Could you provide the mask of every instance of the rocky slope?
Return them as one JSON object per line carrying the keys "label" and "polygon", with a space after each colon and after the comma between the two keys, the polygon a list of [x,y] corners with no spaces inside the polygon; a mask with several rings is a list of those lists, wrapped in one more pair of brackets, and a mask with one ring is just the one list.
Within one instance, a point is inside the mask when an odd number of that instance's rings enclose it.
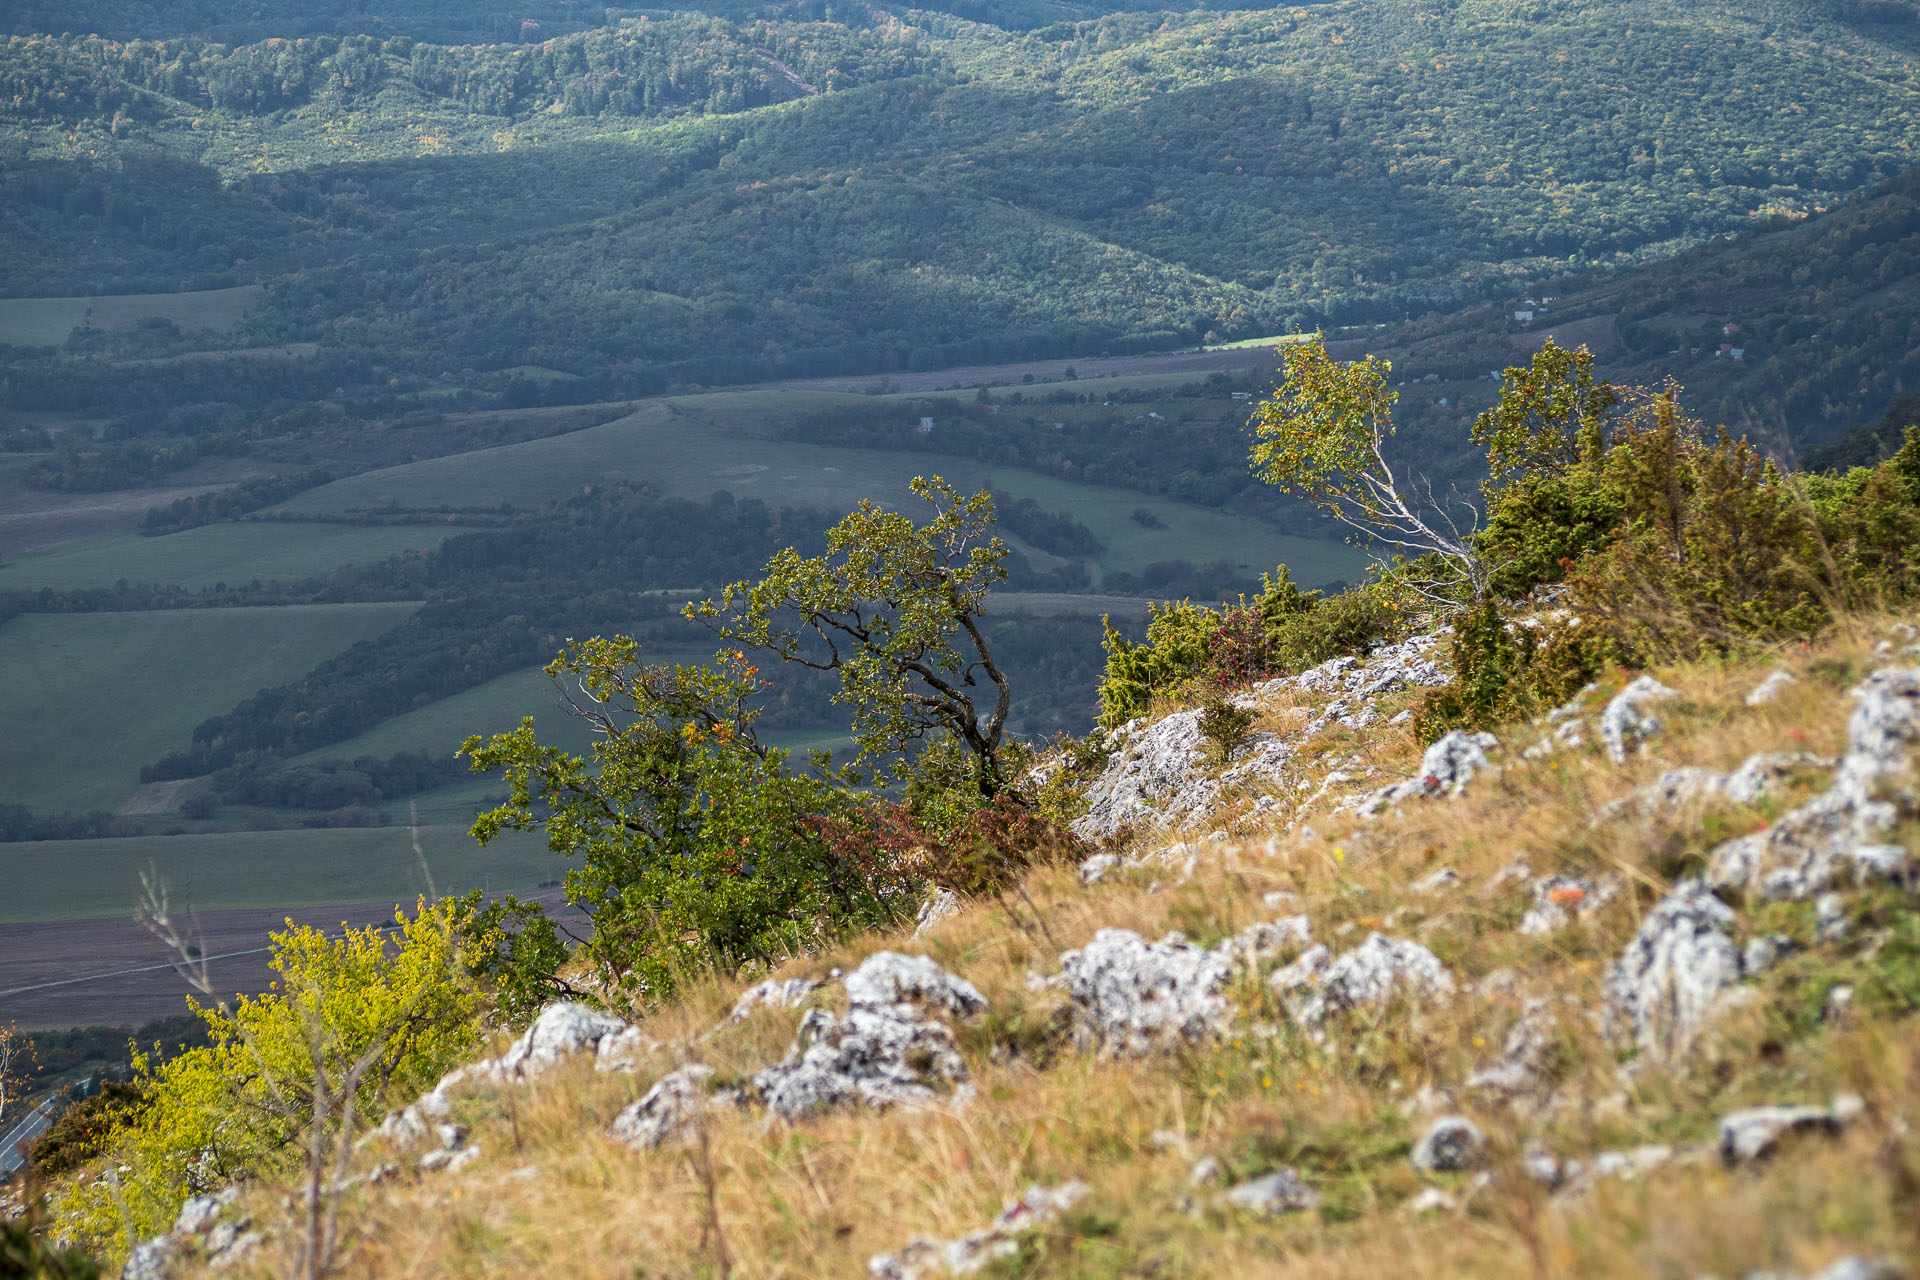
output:
{"label": "rocky slope", "polygon": [[[574,1004],[550,1007],[527,1033],[392,1116],[362,1146],[342,1207],[350,1275],[1410,1275],[1901,1276],[1920,1259],[1920,940],[1913,855],[1920,846],[1920,645],[1908,624],[1882,621],[1765,663],[1692,665],[1596,686],[1539,723],[1418,746],[1406,722],[1422,688],[1446,681],[1444,636],[1429,636],[1246,690],[1256,732],[1224,763],[1212,759],[1191,710],[1125,728],[1077,826],[1107,847],[1080,866],[1036,869],[1024,904],[953,903],[906,936],[864,938],[740,990],[716,981],[636,1026]],[[290,1195],[258,1188],[190,1203],[173,1235],[143,1245],[127,1274],[277,1273],[291,1248]]]}

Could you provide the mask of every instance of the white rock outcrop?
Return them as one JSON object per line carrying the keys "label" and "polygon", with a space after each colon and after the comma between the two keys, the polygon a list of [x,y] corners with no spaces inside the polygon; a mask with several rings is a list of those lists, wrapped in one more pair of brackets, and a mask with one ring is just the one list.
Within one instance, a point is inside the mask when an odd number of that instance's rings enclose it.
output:
{"label": "white rock outcrop", "polygon": [[1157,826],[1173,814],[1201,808],[1210,802],[1216,789],[1211,782],[1193,777],[1205,761],[1204,740],[1199,728],[1200,710],[1187,710],[1170,715],[1148,727],[1134,721],[1115,732],[1115,750],[1104,773],[1086,790],[1087,812],[1070,826],[1082,839],[1097,840],[1113,836],[1123,828]]}
{"label": "white rock outcrop", "polygon": [[1860,1098],[1843,1094],[1828,1107],[1772,1105],[1742,1109],[1723,1116],[1720,1122],[1719,1152],[1724,1163],[1734,1166],[1767,1159],[1777,1151],[1783,1141],[1797,1135],[1810,1134],[1838,1135],[1862,1109]]}
{"label": "white rock outcrop", "polygon": [[1552,1041],[1555,1025],[1549,1001],[1542,998],[1530,999],[1504,1039],[1499,1056],[1491,1063],[1472,1072],[1465,1081],[1466,1088],[1516,1098],[1543,1092],[1551,1081]]}
{"label": "white rock outcrop", "polygon": [[610,1136],[640,1148],[657,1147],[670,1140],[683,1143],[692,1140],[696,1120],[707,1103],[706,1086],[715,1073],[705,1064],[694,1063],[680,1068],[661,1078],[641,1098],[618,1113],[609,1126]]}
{"label": "white rock outcrop", "polygon": [[992,1225],[951,1241],[916,1240],[895,1253],[877,1255],[869,1261],[868,1272],[878,1280],[930,1280],[938,1276],[975,1274],[992,1262],[1018,1254],[1020,1237],[1073,1208],[1090,1190],[1085,1183],[1070,1182],[1051,1189],[1032,1184],[1020,1199],[1008,1204]]}
{"label": "white rock outcrop", "polygon": [[1697,879],[1682,882],[1647,914],[1636,934],[1608,972],[1604,985],[1604,1026],[1615,1045],[1634,1046],[1655,1059],[1666,1060],[1687,1052],[1709,1024],[1722,995],[1742,979],[1741,956],[1729,932],[1735,914]]}
{"label": "white rock outcrop", "polygon": [[1485,1160],[1486,1137],[1473,1121],[1462,1115],[1452,1114],[1440,1117],[1432,1122],[1417,1142],[1410,1155],[1410,1162],[1421,1172],[1457,1172],[1478,1168]]}
{"label": "white rock outcrop", "polygon": [[1584,922],[1591,919],[1619,894],[1623,882],[1615,875],[1596,880],[1582,877],[1555,875],[1539,878],[1532,887],[1532,904],[1518,925],[1519,933],[1534,935],[1551,933],[1577,921]]}
{"label": "white rock outcrop", "polygon": [[1153,944],[1127,929],[1102,929],[1082,948],[1066,952],[1060,959],[1066,989],[1074,1004],[1076,1035],[1083,1045],[1117,1057],[1140,1056],[1182,1044],[1196,1044],[1224,1029],[1232,1008],[1221,991],[1234,971],[1232,959],[1190,943],[1178,931]]}
{"label": "white rock outcrop", "polygon": [[748,1092],[781,1119],[794,1120],[837,1106],[859,1102],[873,1107],[936,1102],[939,1084],[963,1085],[969,1076],[949,1026],[929,1016],[934,1011],[967,1018],[986,1011],[987,1001],[971,984],[946,971],[928,957],[881,952],[871,956],[843,980],[850,1006],[845,1016],[815,1008],[804,1016],[794,1045],[783,1062],[765,1068],[753,1077]]}
{"label": "white rock outcrop", "polygon": [[1759,707],[1775,700],[1798,680],[1786,669],[1776,669],[1764,679],[1745,698],[1746,705],[1750,707]]}
{"label": "white rock outcrop", "polygon": [[742,1022],[759,1009],[786,1010],[796,1008],[825,983],[820,980],[804,978],[781,980],[766,980],[742,993],[729,1015],[729,1022]]}
{"label": "white rock outcrop", "polygon": [[602,1039],[627,1031],[628,1025],[624,1020],[577,1002],[561,1002],[549,1006],[541,1012],[526,1032],[510,1046],[492,1066],[501,1077],[525,1079],[538,1075],[578,1052],[597,1049]]}
{"label": "white rock outcrop", "polygon": [[1295,1169],[1280,1169],[1238,1184],[1226,1192],[1224,1198],[1228,1204],[1257,1214],[1270,1215],[1309,1211],[1321,1204],[1322,1194],[1303,1181]]}
{"label": "white rock outcrop", "polygon": [[1498,772],[1485,755],[1487,749],[1498,746],[1492,734],[1453,730],[1427,747],[1418,772],[1410,778],[1378,790],[1360,806],[1361,812],[1371,815],[1410,799],[1420,799],[1442,794],[1457,797],[1476,774]]}
{"label": "white rock outcrop", "polygon": [[1448,995],[1456,987],[1451,973],[1427,947],[1407,939],[1391,939],[1375,931],[1357,948],[1335,957],[1325,945],[1315,946],[1270,978],[1270,986],[1280,996],[1294,1022],[1317,1032],[1330,1016],[1349,1010],[1381,1006],[1395,999],[1418,1001]]}
{"label": "white rock outcrop", "polygon": [[[1724,842],[1709,853],[1708,881],[1717,888],[1759,893],[1772,899],[1813,897],[1828,888],[1845,873],[1858,883],[1878,878],[1905,879],[1907,860],[1889,852],[1884,837],[1903,813],[1914,809],[1914,795],[1900,784],[1910,775],[1909,749],[1920,737],[1920,667],[1879,669],[1851,692],[1857,703],[1848,723],[1849,742],[1828,789],[1789,812],[1764,831]],[[1890,795],[1882,795],[1883,786],[1896,784]]]}
{"label": "white rock outcrop", "polygon": [[1649,708],[1650,704],[1678,697],[1675,691],[1651,677],[1642,675],[1609,701],[1601,716],[1601,735],[1610,759],[1617,764],[1625,763],[1628,748],[1658,733],[1664,724]]}
{"label": "white rock outcrop", "polygon": [[1185,1044],[1196,1044],[1225,1031],[1234,1010],[1223,991],[1235,973],[1305,945],[1311,936],[1307,917],[1298,914],[1250,926],[1209,950],[1198,947],[1176,931],[1153,943],[1126,929],[1102,929],[1083,947],[1061,955],[1061,981],[1074,1005],[1076,1038],[1082,1046],[1116,1057],[1142,1056]]}

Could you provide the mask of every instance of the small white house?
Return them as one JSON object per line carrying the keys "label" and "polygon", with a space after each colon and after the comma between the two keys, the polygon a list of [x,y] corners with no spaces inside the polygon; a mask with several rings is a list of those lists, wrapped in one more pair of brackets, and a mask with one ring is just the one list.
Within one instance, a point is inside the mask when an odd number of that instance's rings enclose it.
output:
{"label": "small white house", "polygon": [[1514,321],[1518,323],[1530,323],[1534,318],[1534,311],[1531,309],[1517,309],[1512,314]]}

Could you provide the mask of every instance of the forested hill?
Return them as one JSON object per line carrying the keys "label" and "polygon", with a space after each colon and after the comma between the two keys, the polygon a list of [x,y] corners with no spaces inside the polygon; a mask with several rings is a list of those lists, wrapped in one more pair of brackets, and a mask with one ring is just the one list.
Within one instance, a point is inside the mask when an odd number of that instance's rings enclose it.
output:
{"label": "forested hill", "polygon": [[1551,335],[1564,346],[1587,345],[1605,376],[1624,386],[1658,387],[1670,378],[1687,388],[1687,402],[1707,423],[1722,424],[1814,469],[1872,463],[1898,449],[1904,428],[1920,416],[1920,223],[1920,170],[1814,216],[1777,218],[1737,237],[1719,237],[1660,263],[1608,273],[1580,273],[1540,282],[1523,294],[1465,313],[1423,319],[1368,338],[1364,347],[1391,357],[1404,386],[1401,407],[1412,436],[1404,443],[1435,473],[1447,473],[1467,423],[1498,391],[1488,376]]}
{"label": "forested hill", "polygon": [[[1384,321],[1504,297],[1550,270],[1633,264],[1771,216],[1820,206],[1920,162],[1913,5],[1761,0],[1349,2],[1280,10],[1095,14],[1022,4],[945,13],[844,3],[672,13],[533,6],[504,26],[432,0],[365,13],[340,0],[249,10],[208,0],[118,5],[10,7],[17,36],[0,45],[2,292],[16,296],[147,292],[258,283],[266,292],[219,345],[323,344],[328,388],[444,394],[447,384],[589,398],[779,377],[1155,349],[1316,325]],[[554,390],[554,374],[590,381]]]}

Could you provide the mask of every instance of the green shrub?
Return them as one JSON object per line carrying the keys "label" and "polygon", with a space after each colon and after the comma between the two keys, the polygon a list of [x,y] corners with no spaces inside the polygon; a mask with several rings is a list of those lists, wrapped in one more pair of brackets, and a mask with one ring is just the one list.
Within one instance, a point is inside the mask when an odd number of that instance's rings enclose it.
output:
{"label": "green shrub", "polygon": [[1511,624],[1492,601],[1481,604],[1460,619],[1450,643],[1454,681],[1428,693],[1415,711],[1414,732],[1428,743],[1455,729],[1475,731],[1536,716],[1566,701],[1601,669],[1602,643],[1563,631],[1536,632],[1533,628]]}
{"label": "green shrub", "polygon": [[1101,689],[1100,727],[1110,730],[1147,711],[1154,696],[1233,687],[1317,663],[1382,635],[1392,628],[1392,609],[1375,594],[1361,588],[1324,601],[1318,591],[1301,591],[1284,565],[1263,578],[1263,590],[1254,599],[1212,608],[1184,601],[1152,607],[1145,641],[1132,644],[1107,622],[1105,642],[1108,658]]}
{"label": "green shrub", "polygon": [[1210,643],[1221,622],[1221,612],[1183,601],[1150,607],[1150,618],[1145,640],[1137,644],[1129,641],[1105,618],[1106,670],[1099,690],[1101,706],[1097,724],[1109,731],[1147,712],[1153,696],[1170,691],[1205,672],[1211,653]]}
{"label": "green shrub", "polygon": [[606,990],[643,1004],[663,1000],[693,971],[776,961],[851,929],[889,923],[916,901],[917,886],[893,868],[841,857],[829,848],[818,820],[832,817],[856,827],[866,821],[867,801],[827,778],[789,772],[785,753],[756,741],[749,701],[760,689],[756,670],[735,652],[713,667],[642,665],[631,637],[595,638],[564,652],[547,670],[584,691],[572,704],[597,730],[590,760],[538,742],[531,718],[511,733],[467,740],[460,749],[476,772],[502,771],[509,790],[507,802],[479,816],[473,833],[483,844],[503,830],[544,829],[550,849],[577,864],[566,872],[566,897],[593,919],[594,934],[580,949]]}
{"label": "green shrub", "polygon": [[1908,427],[1900,450],[1873,468],[1857,467],[1838,477],[1808,475],[1797,478],[1813,509],[1826,555],[1843,589],[1845,602],[1854,607],[1888,607],[1913,599],[1920,591],[1920,428]]}
{"label": "green shrub", "polygon": [[558,976],[570,957],[570,950],[560,939],[558,929],[538,902],[522,902],[511,894],[486,902],[480,889],[449,903],[451,924],[460,934],[465,969],[487,995],[492,1006],[490,1022],[515,1029],[524,1028],[553,998],[580,994]]}
{"label": "green shrub", "polygon": [[1406,624],[1405,611],[1377,584],[1351,589],[1333,597],[1315,602],[1312,607],[1281,617],[1272,627],[1272,650],[1277,671],[1296,672],[1344,654],[1362,652],[1371,645],[1398,634]]}
{"label": "green shrub", "polygon": [[315,928],[292,925],[271,935],[275,990],[198,1013],[208,1023],[210,1043],[159,1062],[145,1055],[134,1058],[136,1094],[114,1112],[102,1148],[121,1171],[118,1187],[84,1176],[71,1181],[59,1206],[64,1228],[89,1247],[108,1247],[167,1229],[186,1196],[245,1179],[284,1174],[329,1140],[348,1140],[337,1095],[351,1078],[358,1121],[379,1115],[389,1104],[418,1092],[479,1045],[479,992],[463,978],[458,938],[446,909],[422,907],[413,918],[397,911],[393,926],[369,925],[330,936]]}
{"label": "green shrub", "polygon": [[1697,423],[1683,416],[1671,389],[1653,400],[1650,420],[1630,421],[1604,455],[1604,482],[1618,493],[1629,518],[1606,545],[1582,559],[1569,576],[1575,610],[1638,660],[1725,650],[1741,643],[1811,635],[1829,622],[1836,584],[1818,535],[1812,507],[1754,447],[1723,432],[1706,443]]}
{"label": "green shrub", "polygon": [[1202,736],[1214,747],[1218,762],[1225,764],[1247,739],[1254,720],[1253,712],[1238,707],[1222,698],[1215,698],[1205,705],[1199,718],[1198,727]]}
{"label": "green shrub", "polygon": [[111,1132],[135,1121],[151,1104],[151,1092],[143,1082],[135,1080],[106,1080],[97,1092],[72,1104],[25,1151],[36,1178],[49,1179],[74,1171],[105,1152]]}

